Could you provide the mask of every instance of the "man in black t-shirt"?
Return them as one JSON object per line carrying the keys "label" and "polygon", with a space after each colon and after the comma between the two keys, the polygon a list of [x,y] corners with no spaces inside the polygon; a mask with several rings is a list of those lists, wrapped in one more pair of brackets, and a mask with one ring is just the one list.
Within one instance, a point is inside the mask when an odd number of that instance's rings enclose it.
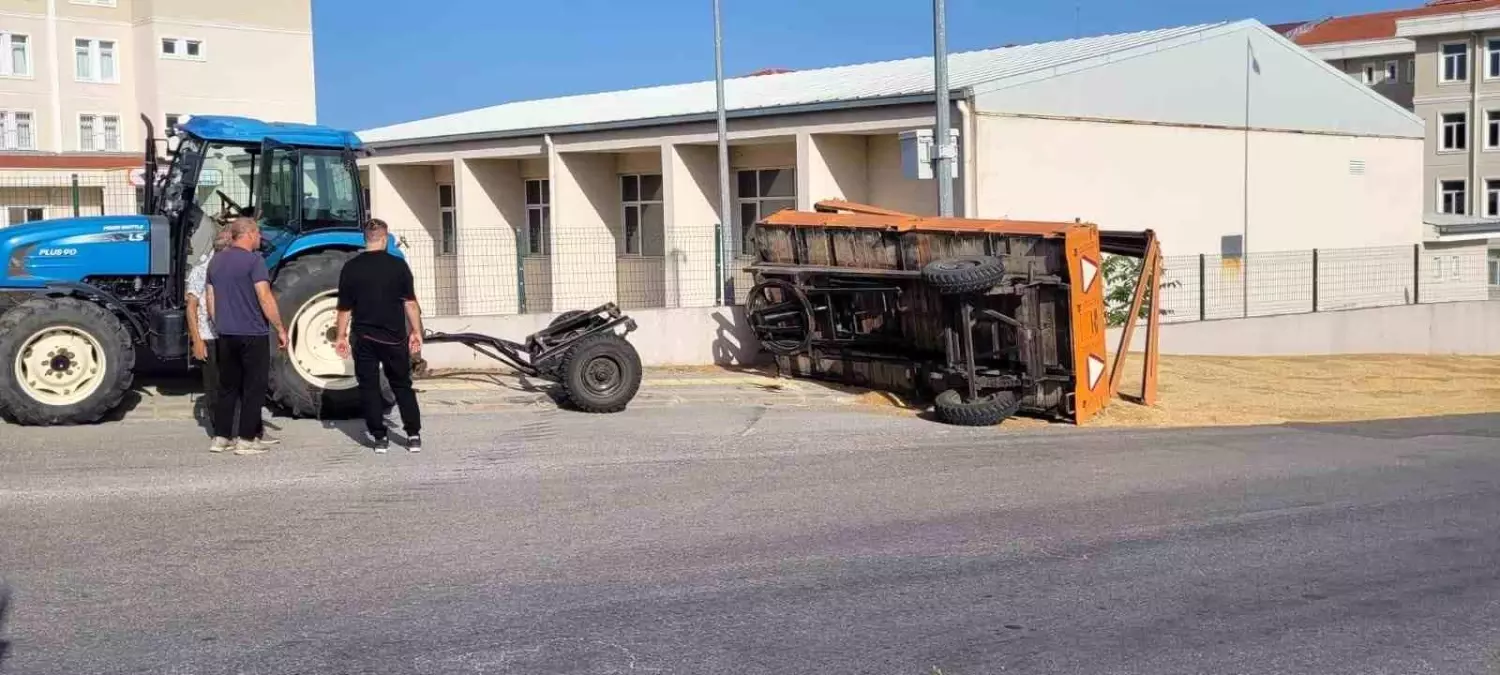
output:
{"label": "man in black t-shirt", "polygon": [[422,350],[422,326],[411,272],[408,264],[387,252],[388,226],[380,219],[371,219],[364,227],[365,251],[347,262],[341,272],[338,293],[338,329],[336,349],[346,359],[352,354],[367,428],[376,452],[384,455],[389,446],[383,413],[384,404],[380,384],[382,368],[396,398],[411,452],[419,452],[422,446],[419,409],[411,380],[411,355]]}

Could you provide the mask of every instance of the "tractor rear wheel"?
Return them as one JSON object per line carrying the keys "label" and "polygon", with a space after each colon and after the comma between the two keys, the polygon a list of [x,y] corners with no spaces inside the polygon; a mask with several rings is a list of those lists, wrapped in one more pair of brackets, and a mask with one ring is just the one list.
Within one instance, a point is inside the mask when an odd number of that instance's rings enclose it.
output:
{"label": "tractor rear wheel", "polygon": [[557,371],[565,402],[579,411],[591,413],[612,413],[624,410],[637,393],[641,382],[642,368],[639,356],[633,345],[619,335],[605,333],[582,338],[565,354]]}
{"label": "tractor rear wheel", "polygon": [[94,424],[119,405],[133,380],[136,352],[129,333],[118,317],[95,303],[73,298],[35,298],[14,307],[0,316],[0,413],[19,424],[40,426]]}
{"label": "tractor rear wheel", "polygon": [[[337,289],[342,266],[357,253],[339,250],[315,253],[294,259],[279,271],[272,287],[289,337],[288,349],[279,350],[273,338],[268,398],[271,402],[296,417],[342,418],[356,416],[360,409],[359,396],[352,361],[339,356],[335,350],[336,339]],[[385,401],[392,398],[382,377]]]}

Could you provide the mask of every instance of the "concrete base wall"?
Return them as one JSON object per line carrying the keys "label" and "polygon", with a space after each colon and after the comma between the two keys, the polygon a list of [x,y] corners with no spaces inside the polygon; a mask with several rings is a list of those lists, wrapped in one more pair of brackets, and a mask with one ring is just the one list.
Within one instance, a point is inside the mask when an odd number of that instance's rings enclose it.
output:
{"label": "concrete base wall", "polygon": [[[646,366],[718,365],[749,365],[757,360],[760,348],[738,307],[632,310],[627,313],[638,323],[638,329],[629,336]],[[556,314],[527,314],[523,315],[475,317],[435,317],[424,319],[429,330],[447,332],[477,332],[517,341],[546,327]],[[432,368],[449,369],[494,369],[498,364],[461,345],[432,345],[424,349],[424,357]]]}
{"label": "concrete base wall", "polygon": [[[1357,354],[1479,355],[1500,354],[1500,301],[1471,301],[1249,318],[1162,325],[1160,332],[1160,353],[1179,355],[1270,356]],[[1136,353],[1144,348],[1144,325],[1136,330],[1131,351]],[[1120,329],[1109,330],[1109,348],[1117,349]]]}

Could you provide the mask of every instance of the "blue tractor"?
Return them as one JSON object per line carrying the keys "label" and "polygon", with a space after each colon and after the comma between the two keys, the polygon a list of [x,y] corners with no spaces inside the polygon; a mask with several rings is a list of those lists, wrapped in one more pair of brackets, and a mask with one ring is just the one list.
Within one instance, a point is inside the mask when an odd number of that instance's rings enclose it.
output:
{"label": "blue tractor", "polygon": [[[184,284],[192,262],[209,249],[217,229],[230,219],[252,212],[264,231],[263,250],[291,343],[286,351],[273,351],[269,398],[273,405],[295,416],[342,416],[354,413],[358,404],[351,364],[334,353],[337,281],[343,264],[364,246],[360,226],[367,216],[356,160],[364,152],[355,134],[320,126],[264,122],[237,117],[197,116],[170,130],[170,164],[161,171],[152,123],[143,116],[147,132],[144,214],[48,220],[0,229],[0,259],[6,262],[0,281],[0,416],[28,426],[94,423],[118,406],[131,385],[139,353],[166,364],[186,364],[189,348]],[[469,345],[525,374],[560,381],[565,399],[590,412],[623,410],[640,383],[640,359],[624,337],[635,325],[610,304],[591,311],[567,313],[546,330],[517,343],[476,334],[428,334],[428,342],[456,342]],[[391,252],[402,255],[394,237]]]}

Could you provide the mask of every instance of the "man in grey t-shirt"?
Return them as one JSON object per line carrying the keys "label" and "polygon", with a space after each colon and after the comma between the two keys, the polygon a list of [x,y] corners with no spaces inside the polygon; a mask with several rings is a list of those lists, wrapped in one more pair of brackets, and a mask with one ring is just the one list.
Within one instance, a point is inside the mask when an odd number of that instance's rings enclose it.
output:
{"label": "man in grey t-shirt", "polygon": [[[260,454],[267,451],[261,437],[261,413],[264,405],[270,364],[270,330],[275,329],[279,347],[285,350],[288,340],[270,285],[268,269],[258,252],[261,236],[258,224],[249,218],[239,218],[229,225],[233,245],[214,256],[207,271],[207,295],[210,315],[218,336],[217,354],[220,371],[220,387],[213,418],[215,438],[209,450],[219,452],[229,449],[232,439],[238,439],[233,451],[238,455]],[[235,419],[236,407],[240,411],[237,425]]]}

